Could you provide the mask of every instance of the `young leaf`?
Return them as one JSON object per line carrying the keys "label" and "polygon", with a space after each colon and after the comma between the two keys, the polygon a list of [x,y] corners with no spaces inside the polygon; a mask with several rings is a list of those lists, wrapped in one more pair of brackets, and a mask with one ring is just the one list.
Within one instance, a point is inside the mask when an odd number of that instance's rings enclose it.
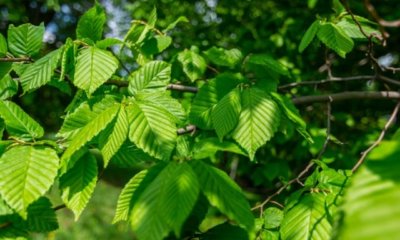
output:
{"label": "young leaf", "polygon": [[110,160],[113,156],[120,148],[128,137],[129,124],[127,114],[124,106],[121,105],[120,109],[116,118],[114,125],[113,125],[111,134],[108,137],[107,141],[101,149],[101,152],[103,156],[104,166],[105,167],[107,166]]}
{"label": "young leaf", "polygon": [[120,45],[124,43],[120,39],[114,38],[107,38],[96,42],[95,46],[100,49],[106,49],[114,45]]}
{"label": "young leaf", "polygon": [[197,53],[191,50],[186,50],[184,51],[179,53],[177,58],[178,60],[182,65],[184,73],[190,78],[189,79],[193,82],[203,76],[207,67],[207,64],[203,57]]}
{"label": "young leaf", "polygon": [[150,27],[154,28],[157,21],[157,11],[156,7],[153,7],[153,8],[150,14],[149,15],[148,21],[147,23]]}
{"label": "young leaf", "polygon": [[30,204],[36,200],[46,192],[53,183],[56,176],[59,165],[59,159],[56,152],[51,148],[39,146],[18,146],[12,148],[3,154],[0,159],[0,192],[2,197],[7,203],[10,206],[23,217],[26,218],[27,215],[26,210]]}
{"label": "young leaf", "polygon": [[53,51],[48,54],[35,62],[28,67],[20,77],[20,81],[24,92],[27,92],[38,88],[42,86],[51,81],[52,76],[57,65],[61,54],[63,51],[62,47],[58,49]]}
{"label": "young leaf", "polygon": [[185,16],[181,16],[179,17],[173,22],[168,25],[167,28],[164,29],[163,32],[167,32],[175,28],[178,23],[183,22],[184,22],[188,23],[189,21]]}
{"label": "young leaf", "polygon": [[6,128],[10,135],[25,139],[34,138],[39,138],[44,135],[44,131],[42,127],[38,123],[22,110],[19,106],[12,102],[8,101],[0,101],[0,115],[4,120],[6,124]]}
{"label": "young leaf", "polygon": [[153,157],[164,160],[169,160],[171,154],[175,146],[176,139],[177,135],[176,130],[176,126],[171,115],[168,112],[156,105],[148,102],[146,103],[137,102],[127,107],[127,110],[130,122],[129,139],[137,146]]}
{"label": "young leaf", "polygon": [[118,66],[118,61],[110,52],[93,47],[89,47],[80,51],[77,60],[75,67],[75,73],[73,83],[79,88],[85,90],[88,95],[90,95],[99,87],[111,77],[113,73],[117,70]]}
{"label": "young leaf", "polygon": [[302,38],[298,48],[298,50],[301,54],[307,46],[311,43],[318,31],[320,27],[320,20],[315,20],[307,30],[303,37]]}
{"label": "young leaf", "polygon": [[160,61],[153,61],[146,64],[138,70],[132,73],[129,77],[129,85],[128,89],[130,94],[134,95],[141,91],[148,92],[153,92],[156,90],[161,90],[166,89],[166,85],[170,82],[171,68],[168,63]]}
{"label": "young leaf", "polygon": [[282,239],[292,239],[294,240],[311,239],[319,240],[330,239],[332,228],[331,223],[327,220],[328,215],[325,200],[325,195],[321,193],[311,193],[303,196],[293,207],[286,210],[280,230]]}
{"label": "young leaf", "polygon": [[116,223],[120,221],[127,221],[131,213],[133,207],[139,198],[140,195],[145,191],[148,186],[157,176],[160,172],[166,165],[162,163],[148,169],[143,170],[138,173],[126,184],[122,190],[118,200],[117,205],[116,212],[112,223]]}
{"label": "young leaf", "polygon": [[187,163],[180,163],[171,162],[165,167],[144,191],[140,196],[132,210],[131,218],[130,218],[133,229],[139,239],[160,240],[167,236],[169,232],[173,231],[176,237],[180,239],[180,232],[185,221],[189,216],[197,200],[199,193],[199,184],[193,171]]}
{"label": "young leaf", "polygon": [[233,129],[235,128],[238,122],[241,109],[240,92],[238,88],[236,88],[222,98],[218,103],[212,110],[211,115],[213,125],[216,130],[218,136],[221,141],[223,137]]}
{"label": "young leaf", "polygon": [[1,100],[5,100],[12,97],[13,96],[18,92],[18,82],[14,80],[9,76],[11,75],[5,75],[0,81],[0,98]]}
{"label": "young leaf", "polygon": [[267,94],[260,90],[255,88],[247,88],[249,89],[244,89],[241,95],[241,100],[242,110],[240,115],[238,124],[233,132],[233,138],[249,153],[250,159],[254,159],[254,155],[258,148],[265,144],[275,133],[280,123],[280,114],[279,108],[275,102]]}
{"label": "young leaf", "polygon": [[227,50],[222,48],[213,47],[204,52],[208,60],[217,65],[222,66],[233,68],[240,63],[240,62],[243,58],[243,56],[240,50],[234,48],[234,49]]}
{"label": "young leaf", "polygon": [[90,39],[94,41],[99,41],[102,37],[103,31],[103,27],[106,22],[106,14],[103,8],[96,2],[95,6],[94,6],[90,9],[79,19],[76,31],[77,37],[79,39],[89,38]]}
{"label": "young leaf", "polygon": [[62,161],[67,161],[72,155],[103,130],[111,123],[117,114],[120,107],[120,104],[114,104],[99,114],[95,117],[87,124],[82,128],[78,132],[69,145],[69,146],[62,156]]}
{"label": "young leaf", "polygon": [[202,193],[206,196],[211,205],[215,207],[223,213],[230,219],[236,221],[241,226],[250,232],[254,226],[254,218],[249,205],[240,188],[226,173],[216,168],[203,163],[199,160],[196,161],[191,161],[190,163],[194,172],[196,173]]}
{"label": "young leaf", "polygon": [[352,39],[340,28],[335,25],[335,24],[329,22],[327,23],[323,23],[320,27],[318,32],[317,33],[318,38],[329,48],[333,50],[340,56],[345,59],[346,54],[351,51],[354,45],[354,43]]}
{"label": "young leaf", "polygon": [[68,170],[60,179],[60,188],[62,192],[62,198],[67,207],[73,211],[75,216],[75,222],[79,217],[89,201],[96,185],[97,179],[97,162],[95,157],[88,152],[80,158],[71,169]]}
{"label": "young leaf", "polygon": [[17,27],[11,24],[8,29],[8,41],[9,51],[15,55],[15,56],[20,57],[26,56],[33,57],[37,55],[40,50],[42,45],[42,41],[45,29],[43,22],[39,26],[35,26],[29,23],[21,25]]}
{"label": "young leaf", "polygon": [[275,74],[279,76],[280,75],[288,76],[290,74],[289,73],[286,67],[272,57],[266,54],[252,54],[248,56],[248,57],[245,64],[247,68],[252,69],[254,69],[254,67],[259,67],[264,68],[264,71],[267,71],[271,73],[267,75]]}
{"label": "young leaf", "polygon": [[366,161],[354,175],[344,197],[344,202],[341,208],[343,211],[343,218],[339,233],[338,239],[366,240],[381,239],[396,239],[398,235],[400,223],[400,206],[397,201],[400,197],[400,180],[398,172],[400,168],[399,156],[400,156],[400,141],[387,141],[382,143],[370,153]]}

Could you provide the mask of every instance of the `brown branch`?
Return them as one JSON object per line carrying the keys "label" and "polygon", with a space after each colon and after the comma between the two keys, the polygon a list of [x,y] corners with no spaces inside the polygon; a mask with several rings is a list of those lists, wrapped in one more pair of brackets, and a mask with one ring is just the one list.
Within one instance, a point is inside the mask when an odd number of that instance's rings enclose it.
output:
{"label": "brown branch", "polygon": [[28,57],[23,57],[19,58],[0,58],[0,62],[32,62],[32,59]]}
{"label": "brown branch", "polygon": [[387,27],[400,27],[400,20],[388,21],[385,20],[380,17],[375,8],[370,2],[369,0],[364,0],[364,5],[367,10],[369,13],[374,19],[382,28]]}
{"label": "brown branch", "polygon": [[380,144],[384,137],[387,131],[391,126],[394,122],[399,111],[400,106],[400,102],[398,102],[393,111],[390,117],[382,130],[380,135],[376,141],[366,150],[363,152],[360,158],[357,162],[352,169],[353,174],[362,164],[367,156],[374,148]]}
{"label": "brown branch", "polygon": [[198,88],[197,87],[181,85],[179,84],[169,84],[167,87],[168,90],[173,90],[186,92],[190,92],[194,93],[198,92]]}
{"label": "brown branch", "polygon": [[345,92],[329,94],[324,95],[306,96],[296,97],[291,100],[296,105],[314,103],[321,102],[334,101],[332,102],[343,101],[353,99],[375,99],[379,100],[388,99],[400,99],[400,93],[396,91],[355,91],[351,92]]}

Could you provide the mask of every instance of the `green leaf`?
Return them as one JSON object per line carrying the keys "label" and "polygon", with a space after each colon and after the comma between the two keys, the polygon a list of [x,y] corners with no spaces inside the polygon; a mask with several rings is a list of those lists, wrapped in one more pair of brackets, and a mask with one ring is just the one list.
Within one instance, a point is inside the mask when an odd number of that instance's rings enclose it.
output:
{"label": "green leaf", "polygon": [[46,192],[53,183],[56,176],[59,165],[59,159],[56,152],[51,148],[40,146],[18,146],[12,148],[3,154],[0,159],[0,192],[2,197],[7,203],[10,206],[23,217],[26,218],[27,215],[26,210],[30,204],[36,200]]}
{"label": "green leaf", "polygon": [[288,76],[290,74],[289,73],[286,67],[276,60],[271,56],[266,54],[252,54],[250,55],[249,55],[246,61],[246,67],[254,70],[255,67],[260,67],[266,72],[270,75],[272,74]]}
{"label": "green leaf", "polygon": [[180,102],[176,99],[172,97],[165,92],[156,92],[152,93],[147,93],[134,96],[139,99],[143,99],[145,101],[150,102],[156,105],[157,105],[167,111],[173,116],[175,117],[177,121],[184,121],[186,118],[186,114]]}
{"label": "green leaf", "polygon": [[166,165],[162,163],[148,169],[143,170],[138,173],[126,184],[122,190],[118,200],[117,205],[116,212],[114,217],[113,222],[114,223],[121,221],[127,221],[131,213],[133,207],[139,198],[140,195],[146,190],[148,186],[157,176],[162,170]]}
{"label": "green leaf", "polygon": [[88,152],[80,158],[71,169],[68,170],[60,179],[60,188],[62,192],[62,198],[67,207],[73,211],[75,216],[75,221],[79,219],[79,217],[89,201],[93,193],[97,180],[97,162],[95,157]]}
{"label": "green leaf", "polygon": [[95,46],[100,49],[106,49],[114,45],[120,45],[124,43],[120,39],[114,38],[105,38],[107,39],[100,40],[96,42]]}
{"label": "green leaf", "polygon": [[302,38],[298,48],[298,50],[301,54],[303,52],[305,48],[307,48],[310,43],[311,43],[318,31],[320,27],[320,20],[315,20],[310,26],[307,30]]}
{"label": "green leaf", "polygon": [[74,111],[68,113],[64,120],[63,124],[60,130],[57,134],[58,137],[62,137],[66,139],[73,139],[78,132],[82,128],[92,121],[96,117],[109,108],[113,106],[117,103],[113,97],[109,96],[102,96],[100,97],[91,98],[90,100],[82,102]]}
{"label": "green leaf", "polygon": [[396,239],[398,235],[400,223],[400,205],[397,203],[400,198],[400,178],[399,174],[400,164],[399,160],[400,152],[400,141],[384,141],[376,148],[371,152],[364,163],[354,175],[344,197],[344,202],[341,208],[343,211],[343,217],[338,239],[350,239],[355,240]]}
{"label": "green leaf", "polygon": [[241,82],[241,78],[239,76],[232,74],[220,74],[214,79],[209,81],[200,88],[193,101],[190,112],[189,117],[190,121],[198,127],[204,129],[213,129],[213,126],[211,114],[214,107],[221,99],[233,89]]}
{"label": "green leaf", "polygon": [[204,52],[204,53],[209,61],[210,61],[215,64],[220,66],[224,66],[232,68],[239,64],[243,57],[242,52],[241,54],[240,50],[234,48],[234,49],[227,50],[222,48],[213,47]]}
{"label": "green leaf", "polygon": [[278,104],[280,108],[287,118],[293,123],[296,128],[296,129],[308,142],[313,143],[313,140],[311,136],[307,131],[307,127],[305,122],[301,117],[298,110],[290,99],[284,96],[277,93],[270,93],[273,98]]}
{"label": "green leaf", "polygon": [[4,120],[6,124],[6,128],[10,135],[25,139],[34,138],[39,138],[44,135],[44,131],[42,127],[38,123],[22,110],[19,106],[12,102],[8,101],[0,101],[0,115]]}
{"label": "green leaf", "polygon": [[42,41],[45,29],[43,22],[39,26],[35,26],[29,23],[28,23],[17,26],[16,28],[12,23],[8,29],[8,41],[9,51],[13,54],[18,57],[27,56],[31,56],[29,57],[36,56],[39,52],[42,45]]}
{"label": "green leaf", "polygon": [[179,16],[176,20],[168,25],[167,28],[164,29],[163,32],[166,32],[171,30],[175,28],[178,23],[183,22],[189,23],[189,20],[184,16]]}
{"label": "green leaf", "polygon": [[7,46],[7,42],[4,36],[0,33],[0,57],[2,57],[6,56],[8,50]]}
{"label": "green leaf", "polygon": [[108,80],[117,69],[118,67],[118,61],[110,52],[93,47],[89,47],[80,51],[77,60],[75,67],[75,73],[73,83],[79,88],[85,90],[88,95],[90,95],[99,87]]}
{"label": "green leaf", "polygon": [[263,212],[264,218],[264,227],[267,229],[273,229],[279,227],[282,221],[284,215],[283,211],[275,207],[269,207]]}
{"label": "green leaf", "polygon": [[192,168],[196,174],[202,191],[207,198],[211,205],[215,207],[223,213],[230,219],[236,221],[241,226],[250,231],[254,228],[254,218],[249,205],[240,188],[226,173],[216,168],[203,163],[199,160],[190,162]]}
{"label": "green leaf", "polygon": [[321,193],[311,193],[303,196],[293,207],[286,210],[281,226],[280,231],[282,239],[288,239],[297,240],[310,239],[321,240],[330,239],[332,228],[331,224],[327,218],[328,215],[325,202],[325,195]]}
{"label": "green leaf", "polygon": [[216,130],[218,137],[222,140],[224,136],[230,132],[231,130],[235,128],[238,122],[240,113],[241,111],[241,107],[240,92],[238,88],[236,88],[230,92],[221,99],[215,106],[212,110],[211,115],[213,125]]}
{"label": "green leaf", "polygon": [[103,27],[106,22],[106,14],[103,8],[96,1],[95,6],[94,6],[90,9],[79,19],[76,31],[77,38],[80,39],[88,38],[94,41],[100,40],[102,37],[103,31]]}
{"label": "green leaf", "polygon": [[242,91],[241,98],[242,110],[240,115],[239,122],[233,133],[233,138],[249,153],[250,159],[254,159],[255,152],[271,138],[277,130],[280,123],[280,111],[277,105],[267,94],[260,90],[255,88],[249,88]]}
{"label": "green leaf", "polygon": [[5,100],[12,97],[13,96],[18,92],[18,82],[14,80],[9,76],[11,75],[5,75],[0,81],[0,98],[1,100]]}
{"label": "green leaf", "polygon": [[74,75],[73,72],[75,65],[75,56],[77,52],[77,45],[71,40],[73,39],[68,38],[65,43],[64,47],[64,51],[62,52],[61,61],[61,66],[60,81],[63,81],[66,75],[66,74],[70,74],[72,76]]}
{"label": "green leaf", "polygon": [[198,142],[196,142],[193,148],[193,158],[196,159],[202,159],[211,157],[215,155],[217,151],[226,151],[231,152],[242,155],[247,157],[247,153],[243,150],[240,147],[237,143],[226,141],[228,140],[221,141],[217,138],[204,138],[206,139],[202,139]]}
{"label": "green leaf", "polygon": [[191,81],[192,83],[196,80],[201,78],[204,74],[206,70],[207,66],[207,64],[203,57],[195,52],[191,50],[183,50],[185,51],[179,53],[177,59],[182,65],[183,69],[183,71]]}
{"label": "green leaf", "polygon": [[187,163],[180,163],[171,162],[164,168],[140,196],[132,210],[131,218],[130,218],[133,229],[139,239],[154,240],[163,239],[167,236],[169,232],[173,231],[176,237],[180,239],[180,232],[185,221],[189,216],[197,200],[199,193],[199,184],[193,171]]}
{"label": "green leaf", "polygon": [[170,46],[172,42],[172,38],[168,36],[161,35],[157,35],[153,37],[144,41],[143,44],[140,49],[142,53],[148,56],[151,55],[160,53]]}
{"label": "green leaf", "polygon": [[136,146],[131,142],[127,139],[122,146],[120,148],[114,155],[111,160],[110,159],[112,165],[115,165],[121,168],[131,168],[137,166],[138,164],[139,163],[147,161],[154,161],[155,159]]}
{"label": "green leaf", "polygon": [[153,7],[152,11],[150,12],[147,24],[151,27],[154,28],[157,21],[157,11],[156,7]]}
{"label": "green leaf", "polygon": [[120,106],[119,104],[113,104],[95,117],[88,123],[82,128],[79,131],[72,140],[67,149],[64,153],[62,157],[63,162],[68,160],[71,156],[88,142],[94,137],[96,136],[110,124],[118,113]]}
{"label": "green leaf", "polygon": [[[350,38],[358,40],[363,40],[361,39],[367,40],[367,37],[361,32],[359,26],[351,19],[347,19],[345,18],[335,25],[344,31]],[[377,30],[375,29],[366,24],[361,24],[361,26],[364,32],[365,33],[369,36],[370,35],[380,36],[382,34]]]}
{"label": "green leaf", "polygon": [[156,105],[148,102],[145,103],[137,102],[127,107],[127,110],[130,122],[129,139],[137,146],[153,157],[164,160],[169,160],[169,159],[174,148],[177,136],[175,123],[173,117],[168,112]]}
{"label": "green leaf", "polygon": [[30,231],[37,232],[49,232],[58,229],[58,224],[57,217],[51,203],[49,199],[44,197],[41,197],[36,201],[29,206],[27,210],[28,214],[27,220],[24,223],[25,227]]}
{"label": "green leaf", "polygon": [[206,232],[202,234],[201,235],[200,239],[205,240],[230,240],[234,239],[239,240],[248,240],[250,239],[247,232],[243,229],[239,227],[231,225],[231,224],[225,222],[225,223],[216,226],[210,229]]}
{"label": "green leaf", "polygon": [[346,54],[351,51],[354,45],[353,41],[343,30],[332,23],[322,23],[317,34],[318,38],[329,48],[333,50],[340,56],[345,59]]}
{"label": "green leaf", "polygon": [[107,138],[107,140],[103,147],[101,148],[101,152],[103,156],[104,166],[105,167],[107,166],[110,160],[116,153],[120,148],[128,137],[129,125],[127,114],[124,106],[121,105],[117,116],[115,122],[112,127],[112,131],[111,133]]}
{"label": "green leaf", "polygon": [[153,61],[146,64],[138,70],[132,73],[129,77],[129,85],[128,89],[130,94],[134,95],[140,92],[153,92],[156,90],[165,90],[167,85],[171,79],[170,74],[171,76],[171,69],[170,64],[162,61]]}
{"label": "green leaf", "polygon": [[12,69],[13,63],[9,62],[0,62],[0,79],[2,79],[9,74]]}
{"label": "green leaf", "polygon": [[20,81],[24,92],[27,92],[38,88],[42,86],[51,81],[52,76],[57,65],[63,49],[61,48],[51,52],[37,61],[30,65],[29,66],[20,77]]}

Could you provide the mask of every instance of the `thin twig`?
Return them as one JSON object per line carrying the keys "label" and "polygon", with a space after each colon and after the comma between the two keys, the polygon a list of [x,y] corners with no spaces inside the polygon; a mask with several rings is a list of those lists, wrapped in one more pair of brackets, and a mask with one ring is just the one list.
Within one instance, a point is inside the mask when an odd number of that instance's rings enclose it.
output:
{"label": "thin twig", "polygon": [[279,90],[283,90],[288,88],[292,88],[305,85],[317,85],[330,83],[341,82],[351,81],[366,80],[372,80],[376,77],[373,75],[360,75],[362,76],[342,77],[333,77],[325,79],[313,81],[308,81],[296,82],[283,85],[279,86],[278,88]]}
{"label": "thin twig", "polygon": [[[261,204],[257,205],[250,210],[253,210],[260,209],[260,212],[262,215],[264,206],[270,202],[276,196],[280,194],[288,187],[292,184],[296,182],[303,186],[305,185],[301,182],[301,180],[310,170],[314,165],[315,163],[312,159],[307,165],[296,177],[292,179],[282,186],[275,192],[262,202]],[[322,156],[326,150],[329,142],[330,142],[331,122],[331,103],[334,99],[330,99],[330,100],[327,104],[327,123],[326,138],[325,142],[316,159],[321,159]]]}
{"label": "thin twig", "polygon": [[384,137],[387,131],[391,126],[394,122],[398,113],[400,106],[400,102],[398,102],[393,111],[390,117],[382,130],[380,135],[376,141],[366,150],[363,152],[360,158],[357,162],[352,169],[352,172],[355,172],[362,164],[369,153],[370,152],[377,146],[380,144]]}
{"label": "thin twig", "polygon": [[348,100],[353,99],[382,99],[380,100],[387,99],[400,99],[400,92],[394,91],[354,91],[350,92],[345,92],[330,94],[323,95],[307,96],[296,97],[291,100],[296,105],[330,101],[331,98],[335,102]]}
{"label": "thin twig", "polygon": [[32,62],[32,59],[28,57],[23,57],[19,58],[0,58],[0,62]]}

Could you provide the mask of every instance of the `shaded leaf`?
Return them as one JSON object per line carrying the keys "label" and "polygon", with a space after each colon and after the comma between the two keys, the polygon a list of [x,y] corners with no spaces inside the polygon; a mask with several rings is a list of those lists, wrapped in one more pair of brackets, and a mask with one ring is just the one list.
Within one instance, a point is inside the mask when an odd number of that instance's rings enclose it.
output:
{"label": "shaded leaf", "polygon": [[215,207],[223,213],[230,219],[234,220],[241,226],[250,232],[254,226],[254,218],[249,205],[240,188],[226,173],[214,167],[201,162],[200,159],[196,161],[191,161],[190,163],[194,172],[196,173],[200,186],[201,190],[207,198],[211,205]]}
{"label": "shaded leaf", "polygon": [[18,92],[18,85],[17,81],[13,80],[9,75],[5,75],[0,81],[0,98],[1,100],[5,100],[12,97],[13,96]]}
{"label": "shaded leaf", "polygon": [[212,47],[211,48],[204,52],[208,60],[215,64],[220,66],[224,66],[232,68],[239,64],[243,57],[242,53],[237,49],[236,48],[228,50],[222,48]]}
{"label": "shaded leaf", "polygon": [[353,49],[354,43],[352,40],[343,30],[332,23],[322,23],[317,34],[318,38],[329,48],[333,50],[340,56],[345,59],[345,55]]}
{"label": "shaded leaf", "polygon": [[60,188],[62,192],[62,198],[67,207],[73,211],[75,216],[75,220],[78,220],[79,217],[89,201],[93,193],[97,180],[97,163],[96,159],[93,155],[88,152],[85,153],[75,164],[72,168],[67,171],[60,179]]}
{"label": "shaded leaf", "polygon": [[25,139],[34,138],[39,138],[44,135],[44,131],[42,127],[38,123],[22,110],[19,106],[12,102],[8,101],[0,101],[0,115],[4,120],[6,124],[6,128],[10,135],[18,137]]}
{"label": "shaded leaf", "polygon": [[307,30],[302,38],[298,48],[298,50],[301,54],[304,50],[304,49],[308,47],[308,46],[312,41],[316,35],[320,27],[320,20],[317,20],[313,22]]}
{"label": "shaded leaf", "polygon": [[197,53],[191,50],[186,49],[182,52],[179,53],[177,59],[182,65],[183,69],[183,71],[191,81],[192,82],[200,78],[204,75],[207,65],[207,64],[203,57]]}

